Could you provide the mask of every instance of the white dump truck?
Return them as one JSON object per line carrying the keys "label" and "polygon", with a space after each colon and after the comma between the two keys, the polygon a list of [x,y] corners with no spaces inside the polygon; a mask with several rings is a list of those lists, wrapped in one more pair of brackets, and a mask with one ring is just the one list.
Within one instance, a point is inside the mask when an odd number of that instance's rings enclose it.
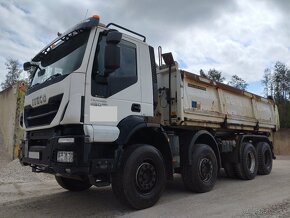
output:
{"label": "white dump truck", "polygon": [[165,187],[166,181],[174,179],[174,174],[181,174],[186,188],[194,192],[207,192],[214,188],[219,170],[223,167],[228,177],[251,180],[258,174],[266,175],[271,172],[274,156],[272,138],[273,134],[279,127],[278,110],[273,99],[261,97],[199,76],[180,69],[170,53],[160,54],[166,64],[156,65],[153,48],[147,44],[144,36],[116,24],[111,23],[106,26],[100,23],[98,16],[93,16],[78,24],[57,38],[28,62],[24,64],[24,69],[31,73],[32,79],[26,94],[21,126],[25,129],[25,136],[21,146],[19,158],[22,164],[32,166],[32,171],[54,174],[59,185],[70,191],[81,191],[89,189],[92,185],[99,186],[112,185],[113,192],[120,201],[136,209],[142,209],[154,205],[160,197]]}

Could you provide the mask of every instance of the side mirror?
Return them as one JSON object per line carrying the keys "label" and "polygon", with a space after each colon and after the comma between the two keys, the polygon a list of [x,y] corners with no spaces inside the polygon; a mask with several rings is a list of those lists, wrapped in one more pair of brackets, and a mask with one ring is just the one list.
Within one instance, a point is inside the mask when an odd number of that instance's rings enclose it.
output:
{"label": "side mirror", "polygon": [[29,71],[30,70],[32,66],[30,62],[25,62],[23,65],[24,72],[25,71]]}
{"label": "side mirror", "polygon": [[122,33],[121,33],[117,31],[112,31],[108,33],[107,36],[106,40],[107,44],[118,44],[120,42],[122,37]]}
{"label": "side mirror", "polygon": [[122,35],[119,31],[108,32],[107,38],[106,40],[107,44],[105,48],[105,76],[106,76],[114,71],[120,67],[120,48],[117,44],[121,41]]}

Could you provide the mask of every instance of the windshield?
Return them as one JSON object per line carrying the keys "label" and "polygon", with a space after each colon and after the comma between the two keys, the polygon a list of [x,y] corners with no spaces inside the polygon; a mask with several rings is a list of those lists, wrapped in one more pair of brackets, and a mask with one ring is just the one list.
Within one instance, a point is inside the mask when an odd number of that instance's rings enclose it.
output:
{"label": "windshield", "polygon": [[70,37],[65,38],[62,42],[57,44],[55,48],[50,51],[45,55],[43,57],[39,63],[39,65],[36,69],[30,86],[31,87],[44,83],[58,77],[62,77],[63,78],[67,75],[78,69],[81,65],[85,51],[89,35],[89,31],[88,30],[79,33]]}

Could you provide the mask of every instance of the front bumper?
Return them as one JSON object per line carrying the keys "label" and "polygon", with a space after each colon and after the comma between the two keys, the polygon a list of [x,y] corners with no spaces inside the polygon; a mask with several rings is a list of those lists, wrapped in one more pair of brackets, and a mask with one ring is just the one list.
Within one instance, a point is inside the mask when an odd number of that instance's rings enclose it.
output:
{"label": "front bumper", "polygon": [[[111,172],[113,168],[114,164],[114,158],[107,158],[97,157],[93,155],[92,148],[92,144],[89,142],[87,137],[83,135],[76,135],[56,136],[52,134],[48,134],[45,132],[30,132],[28,135],[26,140],[21,144],[20,149],[19,156],[20,162],[24,165],[30,165],[35,172],[42,172],[54,174],[66,175],[70,176],[77,175],[75,176],[89,175],[106,174]],[[73,156],[73,163],[63,163],[57,161],[57,155],[58,151],[72,151],[74,155]],[[59,138],[74,138],[74,143],[59,143]],[[32,154],[33,152],[33,156],[28,154]]]}

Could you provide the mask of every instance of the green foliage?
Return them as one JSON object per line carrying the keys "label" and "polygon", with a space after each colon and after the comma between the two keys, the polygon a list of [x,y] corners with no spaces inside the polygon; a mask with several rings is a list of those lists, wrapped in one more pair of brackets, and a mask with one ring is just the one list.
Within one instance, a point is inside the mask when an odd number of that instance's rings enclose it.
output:
{"label": "green foliage", "polygon": [[200,76],[206,78],[207,78],[214,81],[221,82],[221,83],[224,82],[225,78],[225,77],[222,76],[222,72],[218,71],[215,69],[210,69],[206,75],[202,69],[200,71]]}
{"label": "green foliage", "polygon": [[271,95],[269,96],[273,96],[278,107],[280,120],[280,124],[282,128],[289,128],[290,126],[290,69],[283,63],[279,61],[277,61],[274,66],[272,70],[272,72],[270,68],[265,69],[263,78],[262,83],[264,87],[265,93],[266,96]]}
{"label": "green foliage", "polygon": [[5,64],[8,71],[6,75],[6,78],[4,82],[0,84],[3,90],[8,88],[12,86],[17,83],[17,82],[22,71],[20,68],[21,67],[19,61],[16,59],[8,58]]}
{"label": "green foliage", "polygon": [[214,69],[210,69],[208,72],[208,78],[214,81],[221,82],[221,83],[224,82],[225,78],[225,77],[222,76],[222,72],[218,71]]}
{"label": "green foliage", "polygon": [[231,81],[229,81],[228,85],[229,85],[242,90],[246,90],[246,89],[248,85],[245,80],[244,80],[236,75],[233,75],[231,79]]}
{"label": "green foliage", "polygon": [[276,102],[276,103],[278,107],[279,112],[280,126],[282,128],[289,128],[290,126],[290,104],[289,100],[287,100],[283,102]]}
{"label": "green foliage", "polygon": [[200,76],[204,78],[207,78],[207,76],[201,68],[200,70]]}

